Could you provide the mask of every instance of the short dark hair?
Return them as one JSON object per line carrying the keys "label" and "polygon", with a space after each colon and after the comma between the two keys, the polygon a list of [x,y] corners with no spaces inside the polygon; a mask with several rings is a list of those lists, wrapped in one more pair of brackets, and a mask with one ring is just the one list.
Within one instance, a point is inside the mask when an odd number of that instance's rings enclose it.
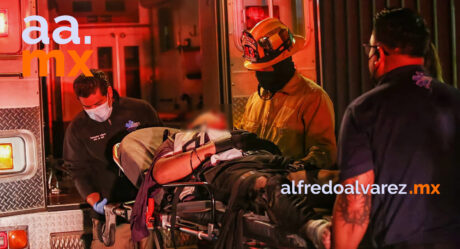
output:
{"label": "short dark hair", "polygon": [[430,40],[430,32],[426,25],[424,20],[420,15],[408,8],[398,8],[396,9],[386,9],[378,13],[375,18],[374,27],[374,33],[376,41],[381,43],[393,49],[397,48],[401,49],[401,53],[416,57],[423,57],[429,48]]}
{"label": "short dark hair", "polygon": [[107,95],[107,88],[112,85],[108,80],[106,74],[102,71],[95,69],[89,69],[94,76],[86,76],[82,73],[74,80],[73,87],[75,94],[79,97],[87,98],[90,95],[95,93],[98,88],[104,97]]}

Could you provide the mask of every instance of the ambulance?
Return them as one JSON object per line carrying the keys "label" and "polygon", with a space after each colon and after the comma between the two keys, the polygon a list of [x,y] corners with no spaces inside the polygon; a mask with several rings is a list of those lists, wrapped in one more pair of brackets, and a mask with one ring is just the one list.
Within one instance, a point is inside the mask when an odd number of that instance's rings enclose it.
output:
{"label": "ambulance", "polygon": [[[65,128],[81,108],[73,93],[72,84],[75,77],[67,75],[75,63],[66,51],[74,50],[81,56],[85,50],[93,50],[92,54],[86,62],[87,67],[100,69],[107,73],[119,95],[145,99],[153,105],[168,126],[179,127],[188,112],[209,109],[222,109],[236,120],[241,114],[248,96],[255,91],[257,84],[253,74],[244,69],[240,36],[243,30],[251,28],[257,22],[269,16],[279,17],[295,32],[306,37],[306,48],[295,57],[306,58],[297,62],[298,68],[312,79],[316,79],[314,8],[314,1],[278,0],[267,1],[257,0],[234,0],[230,1],[198,0],[176,0],[172,1],[144,0],[137,1],[127,0],[10,0],[0,1],[0,249],[30,248],[34,249],[57,248],[89,248],[91,235],[91,223],[88,213],[89,208],[77,193],[62,159],[62,144]],[[54,18],[68,14],[78,21],[79,37],[91,36],[91,44],[57,44],[52,38],[52,32],[61,25],[54,22]],[[30,76],[23,76],[23,52],[61,50],[65,56],[64,75],[56,76],[59,60],[50,60],[45,64],[39,64],[38,59],[32,60]],[[43,17],[48,23],[50,43],[27,44],[22,37],[24,29],[39,24],[32,22],[25,22],[24,18],[36,15]],[[46,65],[46,77],[39,74],[42,65]]]}
{"label": "ambulance", "polygon": [[[93,51],[84,64],[89,68],[95,68],[105,71],[119,95],[144,99],[155,107],[166,126],[180,127],[192,113],[213,109],[224,111],[233,125],[241,118],[248,97],[257,90],[257,81],[254,74],[243,67],[241,35],[244,30],[249,30],[258,22],[268,17],[277,17],[296,34],[305,37],[304,49],[293,56],[297,71],[324,87],[336,105],[338,119],[348,102],[371,86],[367,85],[366,58],[361,49],[360,41],[367,41],[375,11],[393,3],[426,10],[425,6],[443,5],[450,1],[411,1],[352,1],[310,0],[0,0],[0,249],[22,249],[89,248],[91,241],[91,221],[88,215],[90,207],[82,200],[74,186],[68,169],[62,159],[62,146],[65,129],[81,108],[73,92],[72,83],[75,77],[68,74],[76,64],[68,51],[74,51],[81,56],[87,50]],[[58,44],[52,37],[53,31],[69,23],[56,22],[54,18],[67,15],[76,19],[81,44]],[[36,21],[26,22],[25,17],[40,16],[47,20],[49,43],[27,44],[23,38],[23,32],[27,27],[40,26]],[[30,75],[24,75],[24,51],[62,51],[65,60],[50,59],[44,63],[35,59],[30,62]],[[443,58],[453,67],[448,78],[456,82],[455,58]],[[456,52],[455,41],[445,48]],[[64,67],[64,75],[58,75],[59,67]],[[343,60],[346,66],[342,67],[335,60]],[[83,37],[90,37],[90,43],[85,44]],[[361,84],[356,88],[353,82]]]}

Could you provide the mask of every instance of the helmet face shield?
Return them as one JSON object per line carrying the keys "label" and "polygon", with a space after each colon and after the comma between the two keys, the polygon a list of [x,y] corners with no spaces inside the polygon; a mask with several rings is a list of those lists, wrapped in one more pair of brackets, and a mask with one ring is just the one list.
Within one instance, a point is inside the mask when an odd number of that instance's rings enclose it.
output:
{"label": "helmet face shield", "polygon": [[293,44],[293,36],[288,29],[281,28],[277,28],[264,36],[260,38],[256,41],[251,33],[247,31],[243,32],[242,40],[242,44],[244,52],[243,57],[247,60],[253,63],[261,63],[270,61],[276,58],[286,50],[290,50]]}

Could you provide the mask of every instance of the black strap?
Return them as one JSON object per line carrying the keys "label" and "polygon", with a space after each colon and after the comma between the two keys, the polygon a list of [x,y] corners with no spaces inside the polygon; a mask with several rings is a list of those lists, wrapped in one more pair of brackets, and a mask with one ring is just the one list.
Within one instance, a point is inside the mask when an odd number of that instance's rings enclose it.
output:
{"label": "black strap", "polygon": [[240,193],[239,189],[242,182],[243,181],[250,176],[256,174],[254,173],[256,172],[251,170],[241,175],[235,183],[233,187],[232,188],[231,196],[228,203],[229,206],[233,206],[237,198],[238,194],[240,194]]}
{"label": "black strap", "polygon": [[200,137],[197,131],[195,134],[194,132],[194,134],[190,140],[185,143],[184,144],[182,147],[182,152],[186,152],[187,150],[187,146],[193,143],[194,141],[195,143],[195,148],[198,148],[200,144]]}
{"label": "black strap", "polygon": [[[229,199],[226,212],[223,219],[223,227],[215,248],[221,249],[226,248],[242,248],[240,242],[242,235],[242,231],[233,231],[240,227],[241,229],[241,223],[237,222],[242,216],[242,210],[234,210],[237,197],[240,191],[240,187],[242,182],[246,179],[250,177],[255,175],[255,171],[248,171],[241,175],[233,185],[231,195]],[[235,243],[230,246],[226,245],[226,243]],[[231,224],[235,221],[236,223]]]}
{"label": "black strap", "polygon": [[163,132],[163,142],[167,140],[169,135],[170,135],[170,133],[169,129],[165,129]]}
{"label": "black strap", "polygon": [[185,186],[179,186],[181,187],[177,187],[175,192],[174,195],[172,203],[172,208],[171,215],[172,215],[170,223],[171,225],[171,239],[173,243],[173,247],[176,249],[177,247],[176,248],[175,235],[174,237],[176,219],[177,205],[179,201],[180,193],[183,191],[184,187]]}
{"label": "black strap", "polygon": [[261,94],[261,91],[262,87],[259,83],[258,88],[258,94],[261,99],[265,101],[270,100],[274,97],[275,93],[271,93],[271,92],[265,89],[264,88],[264,93],[265,91],[269,92],[269,96],[267,97],[263,95],[265,94]]}

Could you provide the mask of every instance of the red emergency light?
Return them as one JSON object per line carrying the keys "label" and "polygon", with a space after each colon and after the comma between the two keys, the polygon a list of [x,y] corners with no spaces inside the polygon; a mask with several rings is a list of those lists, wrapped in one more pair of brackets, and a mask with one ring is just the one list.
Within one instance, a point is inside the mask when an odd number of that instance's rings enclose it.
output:
{"label": "red emergency light", "polygon": [[11,230],[13,231],[8,231],[8,237],[9,249],[23,249],[27,247],[28,243],[28,238],[27,231],[23,230]]}
{"label": "red emergency light", "polygon": [[[269,17],[269,7],[267,6],[246,6],[245,11],[245,19],[246,29],[249,30],[253,28],[257,23],[263,20],[268,17]],[[279,6],[273,6],[273,17],[280,19],[279,18]]]}
{"label": "red emergency light", "polygon": [[28,247],[28,235],[26,230],[6,230],[4,231],[0,231],[0,249],[23,249]]}
{"label": "red emergency light", "polygon": [[0,231],[0,249],[8,249],[8,239],[7,232],[5,231]]}
{"label": "red emergency light", "polygon": [[0,37],[4,37],[8,36],[8,13],[7,9],[0,9]]}

